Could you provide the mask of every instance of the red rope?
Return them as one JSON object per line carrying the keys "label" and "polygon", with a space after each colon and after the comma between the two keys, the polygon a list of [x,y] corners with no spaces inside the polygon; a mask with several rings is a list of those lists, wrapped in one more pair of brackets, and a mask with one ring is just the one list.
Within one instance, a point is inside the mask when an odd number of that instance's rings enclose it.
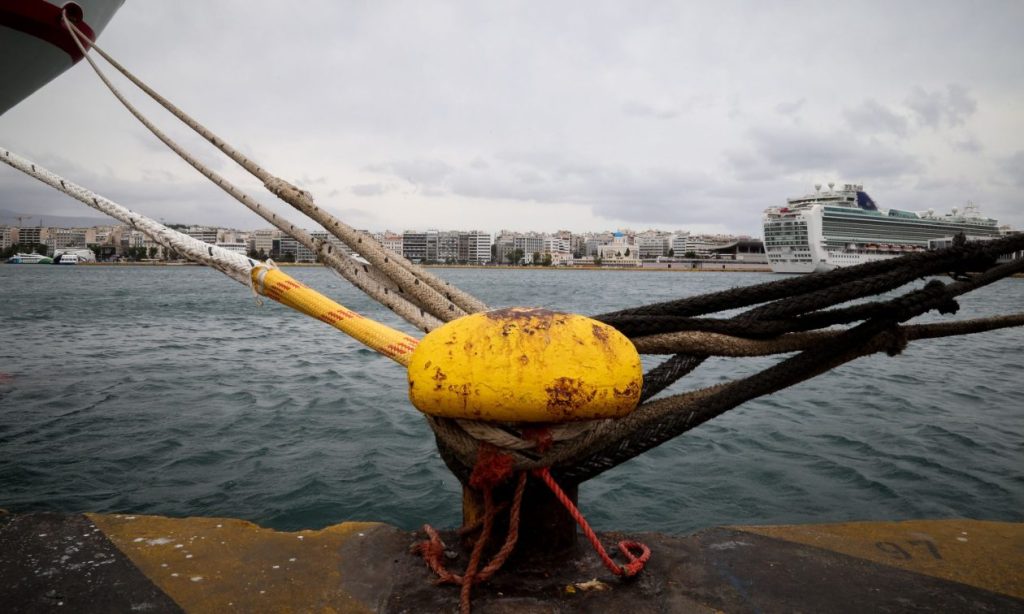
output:
{"label": "red rope", "polygon": [[618,547],[629,562],[625,566],[620,566],[613,561],[582,514],[560,487],[551,475],[547,467],[532,471],[535,475],[542,479],[556,497],[563,505],[577,523],[598,554],[605,566],[616,575],[631,577],[639,573],[644,567],[652,554],[648,546],[636,541],[624,540],[619,542]]}
{"label": "red rope", "polygon": [[429,525],[422,526],[429,539],[413,545],[411,552],[422,555],[429,568],[438,576],[437,584],[450,583],[460,585],[460,611],[464,614],[469,614],[472,586],[488,580],[501,568],[513,551],[517,540],[522,499],[527,477],[525,471],[519,474],[509,515],[509,526],[506,538],[502,546],[483,569],[477,572],[483,552],[493,529],[494,520],[503,507],[494,505],[493,488],[507,479],[511,474],[512,463],[510,458],[500,453],[492,446],[481,444],[476,465],[470,480],[470,485],[482,491],[484,502],[484,513],[482,519],[462,528],[460,534],[467,533],[482,524],[481,533],[476,540],[464,575],[460,576],[447,570],[443,562],[445,546],[436,530]]}
{"label": "red rope", "polygon": [[[461,528],[459,534],[466,534],[482,525],[481,532],[475,542],[464,575],[460,576],[447,570],[443,562],[445,546],[438,533],[429,525],[422,526],[429,539],[413,545],[412,552],[422,555],[427,565],[438,577],[437,584],[452,583],[460,586],[460,611],[464,614],[470,613],[472,587],[489,579],[501,568],[513,550],[518,538],[521,504],[527,478],[526,472],[520,472],[509,514],[509,526],[505,542],[487,565],[478,572],[483,552],[492,532],[495,518],[503,508],[494,504],[493,489],[508,479],[512,473],[513,460],[490,444],[480,443],[477,459],[468,485],[482,493],[484,501],[484,513],[482,518]],[[613,561],[582,514],[553,478],[548,467],[532,471],[534,475],[542,480],[571,515],[592,545],[606,567],[615,575],[631,577],[639,573],[651,556],[650,548],[638,541],[622,540],[617,546],[628,563],[622,567]],[[542,446],[550,445],[550,438],[545,429],[534,435]]]}

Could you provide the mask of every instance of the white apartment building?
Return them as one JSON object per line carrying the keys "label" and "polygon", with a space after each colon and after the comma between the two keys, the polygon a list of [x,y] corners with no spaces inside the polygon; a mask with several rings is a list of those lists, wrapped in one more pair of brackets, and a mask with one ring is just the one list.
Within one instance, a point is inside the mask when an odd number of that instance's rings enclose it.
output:
{"label": "white apartment building", "polygon": [[554,236],[546,236],[544,239],[544,254],[549,255],[551,259],[551,264],[555,266],[560,266],[571,265],[573,259],[573,255],[570,246],[571,239],[563,236],[556,235]]}
{"label": "white apartment building", "polygon": [[382,233],[375,233],[373,236],[384,248],[398,254],[402,254],[402,235],[387,230]]}
{"label": "white apartment building", "polygon": [[491,261],[491,234],[481,231],[475,230],[473,231],[460,232],[458,236],[459,246],[458,261],[462,263],[481,265]]}
{"label": "white apartment building", "polygon": [[25,245],[30,244],[42,244],[49,235],[46,228],[38,227],[20,227],[13,229],[16,236],[12,237],[14,242]]}
{"label": "white apartment building", "polygon": [[701,235],[688,237],[688,240],[685,245],[685,252],[692,252],[701,258],[706,258],[710,256],[712,249],[736,240],[736,237],[716,236]]}
{"label": "white apartment building", "polygon": [[660,257],[667,256],[668,252],[671,247],[671,241],[672,237],[669,233],[657,231],[647,231],[636,236],[636,242],[640,260],[655,260]]}
{"label": "white apartment building", "polygon": [[121,233],[120,241],[122,249],[146,247],[146,243],[148,239],[142,231],[124,227]]}
{"label": "white apartment building", "polygon": [[313,231],[309,233],[315,240],[324,241],[331,245],[334,251],[341,254],[350,255],[354,254],[353,250],[352,250],[337,237],[327,232],[328,231]]}
{"label": "white apartment building", "polygon": [[229,251],[241,254],[246,255],[248,251],[248,243],[241,241],[232,241],[230,242],[220,242],[216,243],[217,247],[225,249]]}
{"label": "white apartment building", "polygon": [[200,241],[211,244],[216,244],[218,241],[218,229],[216,228],[203,226],[190,226],[184,233]]}
{"label": "white apartment building", "polygon": [[614,237],[613,233],[607,232],[602,233],[594,233],[586,235],[584,242],[583,256],[599,256],[599,247],[612,243]]}
{"label": "white apartment building", "polygon": [[544,237],[535,233],[531,233],[526,235],[520,235],[513,238],[513,250],[522,250],[523,258],[523,262],[531,265],[534,261],[534,254],[541,254],[544,250]]}
{"label": "white apartment building", "polygon": [[269,257],[274,247],[274,240],[280,238],[281,232],[276,229],[259,229],[251,232],[249,238],[249,249],[258,253],[262,252],[267,257]]}
{"label": "white apartment building", "polygon": [[[459,259],[459,246],[460,236],[458,231],[435,231],[428,231],[428,261],[443,263],[456,263]],[[432,252],[436,241],[436,253]]]}
{"label": "white apartment building", "polygon": [[53,253],[57,250],[74,247],[86,247],[86,230],[77,228],[51,228],[50,238],[47,243],[49,253]]}

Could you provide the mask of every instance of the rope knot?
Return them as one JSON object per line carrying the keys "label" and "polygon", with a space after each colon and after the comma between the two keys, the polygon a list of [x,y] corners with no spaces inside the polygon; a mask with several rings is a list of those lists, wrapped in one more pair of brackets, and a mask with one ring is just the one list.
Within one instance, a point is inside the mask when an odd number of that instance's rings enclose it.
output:
{"label": "rope knot", "polygon": [[477,460],[470,477],[469,483],[472,488],[481,491],[488,491],[506,481],[513,474],[514,459],[510,456],[499,451],[498,447],[485,442],[479,442]]}

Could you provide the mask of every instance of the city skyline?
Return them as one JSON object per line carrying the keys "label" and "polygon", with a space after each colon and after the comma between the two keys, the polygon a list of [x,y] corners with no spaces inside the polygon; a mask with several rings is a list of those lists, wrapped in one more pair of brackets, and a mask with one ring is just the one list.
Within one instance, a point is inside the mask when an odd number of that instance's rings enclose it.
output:
{"label": "city skyline", "polygon": [[[683,228],[758,236],[762,210],[812,190],[813,183],[862,183],[881,207],[944,212],[974,200],[985,214],[1018,229],[1024,226],[1019,193],[1024,184],[1024,151],[1014,137],[1024,130],[1018,103],[1024,93],[1023,42],[1014,30],[1024,11],[1017,2],[898,4],[872,2],[827,7],[812,3],[773,7],[740,1],[701,6],[652,3],[636,7],[601,3],[533,6],[507,4],[426,6],[324,3],[300,11],[274,4],[216,3],[200,11],[184,6],[128,2],[112,21],[99,43],[162,92],[262,164],[313,193],[319,204],[357,228],[454,227],[519,230],[538,225],[592,232],[601,228]],[[129,116],[82,63],[0,118],[0,134],[6,146],[122,204],[156,219],[248,228],[265,224],[181,163]],[[4,207],[42,215],[80,215],[86,208],[4,167],[0,172]],[[300,224],[302,219],[148,104],[143,104],[162,127],[275,210]],[[267,32],[252,44],[252,32]]]}
{"label": "city skyline", "polygon": [[[400,234],[404,232],[447,231],[482,231],[494,236],[504,231],[527,233],[552,234],[565,231],[580,235],[622,232],[629,232],[638,234],[648,232],[706,234],[712,235],[717,234],[756,237],[761,235],[747,235],[743,233],[726,232],[712,233],[691,232],[685,228],[608,228],[586,231],[580,231],[570,228],[563,228],[543,230],[533,229],[514,230],[507,228],[492,229],[470,228],[423,227],[415,228],[402,228],[397,226],[390,228],[364,228],[358,229],[372,234],[391,232]],[[44,214],[18,215],[19,212],[8,211],[0,209],[0,226],[19,226],[13,220],[21,216],[25,223],[23,227],[84,228],[96,226],[125,226],[121,221],[103,216],[92,217],[72,216],[48,216]],[[246,228],[190,223],[183,221],[163,220],[164,225],[195,227],[207,227],[244,233],[250,233],[261,230],[274,228],[265,222],[252,228]],[[303,230],[315,232],[324,230],[311,221],[309,226],[299,225]],[[75,220],[84,223],[45,223],[48,218],[52,220]],[[34,220],[42,223],[31,224]]]}

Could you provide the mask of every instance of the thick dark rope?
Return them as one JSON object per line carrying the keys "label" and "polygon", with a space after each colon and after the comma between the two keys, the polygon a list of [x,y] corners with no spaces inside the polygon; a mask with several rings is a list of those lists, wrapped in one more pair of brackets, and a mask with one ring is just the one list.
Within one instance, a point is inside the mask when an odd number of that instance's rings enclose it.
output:
{"label": "thick dark rope", "polygon": [[[613,318],[607,323],[615,327],[628,337],[633,338],[659,334],[687,331],[710,332],[748,338],[768,338],[792,332],[802,332],[840,324],[848,324],[871,318],[884,316],[889,307],[889,302],[880,301],[860,304],[844,308],[822,311],[782,320],[747,321],[738,316],[732,319],[696,318],[682,318],[670,316],[622,316]],[[942,313],[956,313],[955,305],[949,305]]]}
{"label": "thick dark rope", "polygon": [[642,388],[639,403],[643,403],[659,393],[682,377],[688,374],[706,360],[708,356],[696,356],[684,354],[676,354],[644,374]]}
{"label": "thick dark rope", "polygon": [[[915,315],[935,308],[950,314],[958,309],[954,297],[1024,269],[1024,258],[992,268],[992,263],[1001,254],[1024,249],[1024,234],[1001,239],[965,245],[817,274],[649,306],[663,312],[640,316],[645,307],[597,316],[633,338],[683,330],[714,332],[741,337],[774,337],[784,333],[805,331],[864,320],[862,325],[841,332],[841,339],[849,339],[853,331],[859,331],[861,348],[846,349],[846,358],[827,360],[819,356],[811,358],[801,373],[792,370],[801,364],[790,362],[810,353],[811,349],[784,362],[788,379],[752,394],[724,393],[745,385],[744,390],[757,391],[757,385],[774,367],[739,381],[701,392],[701,410],[678,411],[666,416],[651,410],[666,404],[685,406],[696,392],[657,401],[648,400],[697,367],[706,357],[679,354],[646,373],[641,405],[633,416],[659,415],[652,424],[635,424],[636,433],[622,433],[621,429],[641,418],[621,420],[620,435],[603,437],[590,448],[552,467],[559,479],[578,484],[750,399],[796,383],[862,355],[879,350],[877,343],[894,343],[899,335],[897,326],[909,305],[928,305],[922,310],[912,309]],[[936,280],[895,299],[858,304],[843,308],[805,313],[809,310],[891,290],[899,280],[911,281],[924,275],[950,271],[989,270],[947,286]],[[729,319],[686,317],[695,314],[750,305],[768,300],[784,291],[789,297]],[[440,454],[453,473],[464,480],[469,472],[455,453],[438,438]],[[887,334],[864,335],[865,325],[882,322],[892,329]],[[751,316],[771,313],[789,316],[778,319],[754,320]],[[826,351],[834,355],[844,347],[831,338]],[[664,313],[666,306],[679,309],[674,313]],[[842,284],[841,288],[827,288],[832,284]]]}
{"label": "thick dark rope", "polygon": [[[632,339],[640,354],[654,355],[695,354],[714,356],[742,357],[761,356],[802,351],[819,344],[831,342],[842,330],[817,330],[808,332],[792,333],[768,339],[754,339],[710,333],[689,331],[644,337]],[[905,325],[900,328],[909,341],[970,334],[1012,327],[1024,326],[1024,312],[1008,315],[924,324]]]}
{"label": "thick dark rope", "polygon": [[560,479],[577,483],[587,480],[699,425],[747,401],[782,389],[815,376],[863,355],[884,349],[891,354],[899,353],[907,342],[895,325],[933,309],[948,309],[953,302],[954,297],[1020,271],[1024,270],[1024,257],[990,269],[967,280],[947,285],[934,279],[924,287],[888,302],[886,315],[871,319],[841,333],[827,344],[808,350],[744,379],[694,393],[686,393],[645,404],[615,425],[615,430],[595,448],[555,469]]}

